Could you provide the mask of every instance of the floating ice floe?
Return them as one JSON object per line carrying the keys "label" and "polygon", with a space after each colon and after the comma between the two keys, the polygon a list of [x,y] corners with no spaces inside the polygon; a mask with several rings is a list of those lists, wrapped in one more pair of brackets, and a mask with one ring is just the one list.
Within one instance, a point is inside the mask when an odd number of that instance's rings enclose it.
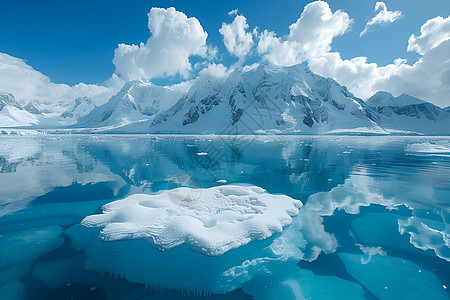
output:
{"label": "floating ice floe", "polygon": [[133,239],[144,239],[148,241],[156,248],[160,250],[167,250],[184,243],[194,250],[207,255],[221,255],[230,250],[246,244],[253,240],[265,239],[282,231],[283,227],[289,225],[292,221],[292,217],[298,215],[302,202],[283,195],[274,195],[266,193],[264,189],[254,186],[240,186],[228,185],[201,190],[201,193],[194,193],[193,189],[185,187],[174,189],[153,195],[138,194],[132,195],[123,200],[115,201],[103,206],[103,214],[88,216],[82,221],[82,225],[90,227],[103,227],[99,237],[106,241]]}
{"label": "floating ice floe", "polygon": [[446,140],[441,140],[443,141],[431,141],[407,145],[405,151],[413,153],[417,155],[417,154],[426,155],[431,155],[450,156],[450,142]]}
{"label": "floating ice floe", "polygon": [[317,229],[306,226],[307,218],[300,220],[301,202],[284,195],[273,195],[256,186],[245,186],[226,185],[205,189],[178,188],[151,195],[136,194],[103,206],[103,214],[86,217],[80,225],[76,225],[65,231],[72,238],[72,248],[83,249],[88,256],[85,266],[87,270],[94,270],[126,278],[128,282],[145,283],[155,288],[174,289],[194,294],[205,293],[224,293],[237,289],[257,275],[267,276],[275,269],[287,262],[295,264],[306,256],[303,251],[315,251],[317,256],[323,244],[328,244],[322,240],[323,225],[319,223]]}

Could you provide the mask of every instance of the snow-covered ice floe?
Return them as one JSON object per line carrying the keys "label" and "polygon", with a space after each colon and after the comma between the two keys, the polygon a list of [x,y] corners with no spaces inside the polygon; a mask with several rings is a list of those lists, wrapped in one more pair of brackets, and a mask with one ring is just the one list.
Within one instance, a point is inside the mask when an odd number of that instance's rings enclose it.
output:
{"label": "snow-covered ice floe", "polygon": [[156,248],[160,250],[166,250],[185,243],[192,249],[207,255],[221,255],[230,250],[246,244],[254,240],[266,239],[274,234],[282,231],[283,227],[289,225],[292,221],[292,216],[298,215],[301,202],[284,195],[274,195],[266,193],[264,189],[254,186],[243,186],[227,185],[200,190],[184,187],[178,188],[153,195],[139,194],[131,195],[125,199],[113,202],[103,206],[103,214],[88,216],[82,221],[82,225],[90,227],[103,227],[99,237],[106,241],[111,241],[129,239],[146,239]]}
{"label": "snow-covered ice floe", "polygon": [[303,251],[308,243],[302,232],[302,226],[297,216],[301,210],[302,203],[288,196],[270,194],[260,187],[252,186],[223,185],[206,189],[178,188],[151,195],[138,194],[104,205],[102,214],[88,216],[81,223],[66,230],[72,240],[72,248],[81,249],[87,254],[86,269],[99,271],[123,277],[131,282],[144,283],[156,288],[162,287],[192,293],[225,293],[241,287],[257,275],[269,274],[275,267],[286,263],[295,264],[303,258]]}
{"label": "snow-covered ice floe", "polygon": [[450,156],[450,142],[448,141],[427,141],[429,142],[417,143],[411,144],[406,147],[405,151],[408,152],[413,153],[416,155],[433,155],[446,156]]}

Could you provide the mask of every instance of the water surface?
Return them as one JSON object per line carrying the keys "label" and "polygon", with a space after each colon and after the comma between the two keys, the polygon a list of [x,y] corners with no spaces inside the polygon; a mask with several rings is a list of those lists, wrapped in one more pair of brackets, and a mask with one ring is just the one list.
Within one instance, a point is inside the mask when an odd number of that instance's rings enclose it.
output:
{"label": "water surface", "polygon": [[[241,137],[219,136],[83,135],[47,135],[43,136],[0,136],[0,299],[180,299],[201,297],[215,299],[288,298],[348,299],[347,292],[355,299],[449,299],[450,280],[450,137],[280,136],[247,136]],[[301,226],[289,229],[301,233],[301,259],[268,266],[263,270],[255,270],[248,282],[224,295],[217,295],[202,291],[189,291],[189,277],[184,288],[167,290],[163,283],[146,285],[106,270],[91,270],[86,262],[92,254],[73,245],[72,234],[84,217],[101,212],[102,205],[136,193],[153,193],[182,186],[202,189],[224,184],[225,180],[229,184],[249,184],[261,187],[273,194],[283,194],[301,200],[304,205],[297,220]],[[251,247],[266,247],[280,235],[265,242],[251,242]]]}

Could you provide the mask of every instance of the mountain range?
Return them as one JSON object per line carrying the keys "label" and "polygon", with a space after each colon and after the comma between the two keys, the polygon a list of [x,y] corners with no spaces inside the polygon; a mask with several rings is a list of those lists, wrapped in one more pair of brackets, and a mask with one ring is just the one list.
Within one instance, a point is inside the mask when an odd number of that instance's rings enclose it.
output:
{"label": "mountain range", "polygon": [[90,98],[77,98],[73,107],[67,107],[61,112],[61,104],[53,107],[47,103],[32,101],[24,106],[10,94],[0,93],[0,127],[14,127],[25,126],[29,128],[50,129],[56,128],[74,132],[135,133],[238,134],[336,134],[344,133],[375,134],[450,134],[450,113],[448,108],[442,109],[426,101],[404,94],[396,97],[386,92],[379,92],[365,101],[356,97],[346,88],[330,78],[325,78],[313,73],[306,67],[300,64],[292,67],[281,67],[268,64],[262,64],[233,71],[225,80],[211,75],[202,75],[195,80],[189,90],[185,93],[175,89],[155,85],[145,80],[137,80],[126,83],[119,92],[110,98],[108,102],[97,107]]}

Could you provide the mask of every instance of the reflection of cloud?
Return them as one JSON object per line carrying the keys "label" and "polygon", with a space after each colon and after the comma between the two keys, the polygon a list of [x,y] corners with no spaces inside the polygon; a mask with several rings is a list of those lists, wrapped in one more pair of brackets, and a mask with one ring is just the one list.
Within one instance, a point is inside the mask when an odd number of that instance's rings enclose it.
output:
{"label": "reflection of cloud", "polygon": [[365,255],[365,257],[362,256],[361,259],[361,264],[365,264],[369,263],[373,255],[380,255],[385,256],[386,254],[386,252],[380,247],[372,247],[364,246],[360,244],[356,244]]}
{"label": "reflection of cloud", "polygon": [[437,256],[445,260],[450,261],[450,232],[446,229],[440,231],[436,229],[431,228],[424,224],[420,219],[415,217],[411,217],[406,220],[399,219],[398,223],[399,225],[399,231],[402,235],[406,233],[410,234],[410,241],[415,247],[425,251],[429,249],[433,250]]}
{"label": "reflection of cloud", "polygon": [[380,190],[373,188],[377,186],[372,178],[364,175],[351,175],[344,183],[335,187],[328,192],[320,192],[309,197],[308,201],[305,207],[318,212],[322,215],[333,215],[336,209],[343,210],[347,213],[352,214],[359,214],[360,207],[375,204],[382,205],[390,209],[394,209],[399,204],[395,202],[395,199],[387,198],[384,197]]}

